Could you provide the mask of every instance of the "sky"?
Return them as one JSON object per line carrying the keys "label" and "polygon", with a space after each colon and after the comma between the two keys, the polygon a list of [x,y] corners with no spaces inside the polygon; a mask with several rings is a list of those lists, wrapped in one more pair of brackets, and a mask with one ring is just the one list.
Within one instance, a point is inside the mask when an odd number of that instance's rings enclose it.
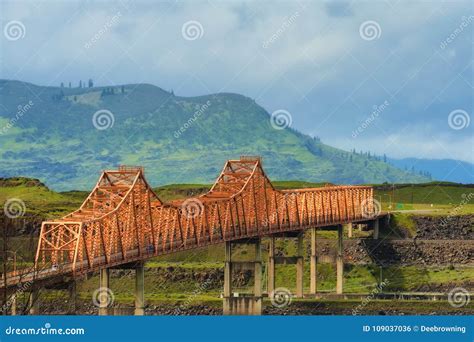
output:
{"label": "sky", "polygon": [[3,33],[0,37],[0,78],[20,80],[42,85],[55,86],[93,79],[96,86],[136,83],[151,83],[181,96],[194,96],[220,92],[239,93],[254,99],[270,113],[283,110],[290,114],[292,127],[304,133],[321,138],[324,143],[348,150],[357,149],[391,157],[448,158],[474,162],[473,86],[474,2],[470,1],[240,1],[58,1],[2,1],[0,5],[0,19]]}

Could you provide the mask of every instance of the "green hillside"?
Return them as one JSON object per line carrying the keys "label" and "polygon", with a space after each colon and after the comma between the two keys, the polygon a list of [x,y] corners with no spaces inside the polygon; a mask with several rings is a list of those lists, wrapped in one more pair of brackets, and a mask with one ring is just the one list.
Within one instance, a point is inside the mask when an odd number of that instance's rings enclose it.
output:
{"label": "green hillside", "polygon": [[[265,169],[273,180],[291,180],[302,179],[311,182],[352,183],[415,182],[428,181],[425,177],[400,170],[373,157],[344,151],[328,146],[315,139],[290,129],[278,130],[272,128],[269,114],[253,100],[242,95],[223,93],[197,97],[180,97],[152,85],[140,84],[100,88],[74,88],[44,87],[17,81],[0,80],[0,162],[0,177],[25,176],[39,178],[54,190],[91,189],[102,169],[113,168],[120,164],[144,165],[149,182],[155,186],[173,183],[212,183],[226,160],[244,155],[262,155]],[[100,110],[107,110],[113,113],[113,125],[106,129],[97,129],[93,123],[93,115]]]}

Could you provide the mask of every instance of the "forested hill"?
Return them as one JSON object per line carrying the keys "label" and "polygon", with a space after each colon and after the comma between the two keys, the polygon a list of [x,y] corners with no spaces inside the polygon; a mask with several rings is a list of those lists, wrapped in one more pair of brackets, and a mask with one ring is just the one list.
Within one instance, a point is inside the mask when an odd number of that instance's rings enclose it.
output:
{"label": "forested hill", "polygon": [[101,170],[113,168],[120,164],[143,165],[148,179],[153,186],[171,183],[210,183],[217,176],[225,161],[243,155],[262,155],[265,169],[272,179],[340,183],[420,182],[430,180],[425,176],[396,168],[373,156],[339,150],[289,128],[279,130],[272,127],[269,113],[250,98],[236,94],[222,93],[196,97],[181,97],[150,84],[133,84],[110,87],[44,87],[18,81],[0,80],[0,161],[0,177],[23,176],[38,178],[54,190],[91,189]]}

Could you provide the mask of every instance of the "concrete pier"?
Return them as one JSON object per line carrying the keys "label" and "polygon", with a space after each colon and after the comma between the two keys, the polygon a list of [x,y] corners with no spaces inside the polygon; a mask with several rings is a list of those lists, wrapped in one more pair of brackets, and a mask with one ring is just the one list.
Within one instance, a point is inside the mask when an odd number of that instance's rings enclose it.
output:
{"label": "concrete pier", "polygon": [[345,227],[348,233],[348,238],[352,238],[353,236],[353,225],[352,223],[348,223],[344,225],[346,226]]}
{"label": "concrete pier", "polygon": [[34,289],[30,292],[29,301],[29,314],[32,315],[39,315],[39,291],[38,289]]}
{"label": "concrete pier", "polygon": [[12,295],[11,302],[11,315],[13,316],[17,315],[17,297],[16,293]]}
{"label": "concrete pier", "polygon": [[[254,295],[261,298],[262,296],[262,262],[261,245],[261,241],[259,238],[258,240],[255,244],[255,252],[254,273]],[[261,311],[260,309],[260,313],[261,315]]]}
{"label": "concrete pier", "polygon": [[73,281],[69,284],[68,290],[69,304],[68,310],[68,314],[72,315],[76,313],[76,304],[77,296],[76,283],[77,282]]}
{"label": "concrete pier", "polygon": [[[304,232],[299,232],[297,233],[284,233],[276,234],[270,237],[268,260],[267,267],[267,290],[268,296],[272,296],[275,288],[275,268],[277,264],[296,264],[296,297],[301,298],[303,297],[303,288],[304,266]],[[277,238],[296,238],[297,240],[296,256],[283,256],[275,257],[275,242]]]}
{"label": "concrete pier", "polygon": [[145,304],[144,297],[144,265],[145,264],[141,263],[135,267],[135,304],[134,315],[144,315],[144,308]]}
{"label": "concrete pier", "polygon": [[314,228],[311,228],[311,238],[310,271],[310,294],[316,294],[317,292],[317,255],[316,248],[317,238],[316,234],[317,230],[314,226]]}
{"label": "concrete pier", "polygon": [[296,297],[299,298],[303,298],[303,286],[304,264],[304,259],[303,255],[304,251],[303,252],[304,246],[304,232],[300,233],[297,239],[297,251],[296,274]]}
{"label": "concrete pier", "polygon": [[[226,298],[231,297],[232,287],[232,243],[230,242],[226,242],[225,245],[225,255],[224,276],[224,298]],[[226,301],[224,301],[224,314],[226,314]]]}
{"label": "concrete pier", "polygon": [[[99,315],[108,315],[109,313],[109,309],[110,301],[107,294],[102,291],[100,291],[97,300],[98,298],[99,304]],[[109,289],[110,283],[110,273],[109,269],[105,268],[100,270],[99,279],[99,288],[102,289]]]}
{"label": "concrete pier", "polygon": [[373,239],[379,239],[379,219],[375,219],[372,224],[373,226]]}
{"label": "concrete pier", "polygon": [[342,224],[337,226],[338,234],[337,248],[336,267],[336,293],[338,294],[342,294],[343,292],[343,267],[344,269],[343,262],[343,228]]}
{"label": "concrete pier", "polygon": [[268,256],[267,271],[267,292],[269,296],[275,289],[275,239],[272,235],[272,237],[270,237],[269,246]]}
{"label": "concrete pier", "polygon": [[[254,239],[235,241],[229,241],[225,243],[225,255],[224,278],[224,287],[223,310],[223,315],[261,315],[262,309],[262,270],[261,247],[261,238]],[[253,269],[254,273],[254,285],[253,294],[234,294],[232,291],[232,276],[233,270],[238,270],[240,269]],[[232,258],[232,250],[233,244],[255,244],[255,257],[253,261],[234,261]]]}

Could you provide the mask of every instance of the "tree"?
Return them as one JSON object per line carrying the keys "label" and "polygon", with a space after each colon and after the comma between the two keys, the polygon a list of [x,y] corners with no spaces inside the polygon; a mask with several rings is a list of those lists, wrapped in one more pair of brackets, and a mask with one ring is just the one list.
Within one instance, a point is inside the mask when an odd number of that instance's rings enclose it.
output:
{"label": "tree", "polygon": [[63,90],[61,89],[59,93],[59,94],[52,95],[52,99],[55,101],[59,101],[63,99],[65,95],[64,94]]}

